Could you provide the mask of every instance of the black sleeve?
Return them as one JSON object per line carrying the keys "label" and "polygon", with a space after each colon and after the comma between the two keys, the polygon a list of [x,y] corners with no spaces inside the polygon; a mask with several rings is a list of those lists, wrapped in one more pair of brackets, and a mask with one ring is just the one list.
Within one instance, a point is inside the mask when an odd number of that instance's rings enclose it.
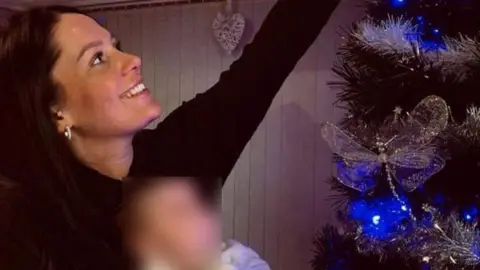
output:
{"label": "black sleeve", "polygon": [[152,131],[144,131],[137,135],[134,141],[135,158],[132,167],[134,171],[150,174],[201,176],[219,177],[225,181],[244,148],[263,119],[272,101],[287,77],[300,59],[315,40],[340,0],[278,0],[266,18],[251,44],[246,46],[241,57],[231,65],[229,69],[221,74],[219,82],[206,92],[185,103],[172,113]]}

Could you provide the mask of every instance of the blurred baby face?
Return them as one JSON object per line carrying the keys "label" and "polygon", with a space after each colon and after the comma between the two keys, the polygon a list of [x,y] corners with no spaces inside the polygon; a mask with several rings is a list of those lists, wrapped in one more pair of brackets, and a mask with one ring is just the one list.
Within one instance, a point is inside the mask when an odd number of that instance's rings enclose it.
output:
{"label": "blurred baby face", "polygon": [[136,206],[137,216],[138,225],[135,242],[137,253],[144,260],[157,260],[156,256],[171,259],[188,269],[188,265],[201,265],[205,262],[210,261],[217,255],[221,245],[220,219],[216,210],[202,202],[196,188],[185,179],[177,178],[161,179],[139,195]]}

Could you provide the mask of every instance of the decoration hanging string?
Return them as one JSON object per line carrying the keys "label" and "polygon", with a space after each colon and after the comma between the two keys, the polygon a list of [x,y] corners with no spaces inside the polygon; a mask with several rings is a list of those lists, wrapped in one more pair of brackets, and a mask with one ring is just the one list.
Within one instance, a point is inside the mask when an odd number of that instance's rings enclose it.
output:
{"label": "decoration hanging string", "polygon": [[232,0],[226,0],[225,5],[225,10],[227,13],[228,14],[232,12]]}

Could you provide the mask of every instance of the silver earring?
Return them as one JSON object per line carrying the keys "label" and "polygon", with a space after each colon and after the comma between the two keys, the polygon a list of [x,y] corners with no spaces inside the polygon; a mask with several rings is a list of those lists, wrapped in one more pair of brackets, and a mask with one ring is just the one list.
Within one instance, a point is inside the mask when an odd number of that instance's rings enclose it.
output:
{"label": "silver earring", "polygon": [[66,125],[64,129],[64,136],[68,139],[66,140],[71,140],[72,136],[71,127],[67,125]]}
{"label": "silver earring", "polygon": [[56,118],[59,120],[63,119],[63,115],[61,111],[57,111],[55,114]]}

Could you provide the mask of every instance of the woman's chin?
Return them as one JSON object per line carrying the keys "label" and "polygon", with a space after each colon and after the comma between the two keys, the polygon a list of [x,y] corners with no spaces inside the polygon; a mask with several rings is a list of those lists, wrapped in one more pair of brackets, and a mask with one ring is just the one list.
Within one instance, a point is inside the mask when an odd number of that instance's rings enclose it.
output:
{"label": "woman's chin", "polygon": [[142,114],[144,115],[146,119],[151,120],[153,119],[154,120],[158,118],[161,114],[161,107],[159,103],[152,99],[149,103],[142,106],[141,107]]}
{"label": "woman's chin", "polygon": [[142,128],[142,129],[147,127],[148,126],[153,122],[159,118],[161,114],[161,111],[160,106],[156,106],[156,109],[155,107],[150,110],[148,116],[147,116],[143,127]]}
{"label": "woman's chin", "polygon": [[129,128],[125,128],[129,131],[135,133],[142,130],[146,128],[161,116],[161,107],[156,103],[153,102],[149,104],[140,108],[137,107],[133,112],[134,114],[129,122],[134,125],[129,125]]}
{"label": "woman's chin", "polygon": [[154,120],[160,117],[161,113],[161,107],[159,103],[155,101],[153,101],[151,105],[150,105],[148,110],[151,117]]}

